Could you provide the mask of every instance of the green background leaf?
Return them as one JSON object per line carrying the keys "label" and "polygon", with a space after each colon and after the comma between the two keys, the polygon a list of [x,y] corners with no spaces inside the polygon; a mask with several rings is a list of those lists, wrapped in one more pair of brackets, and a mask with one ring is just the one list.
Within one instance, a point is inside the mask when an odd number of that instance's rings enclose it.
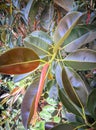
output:
{"label": "green background leaf", "polygon": [[69,124],[61,124],[57,126],[56,126],[50,130],[73,130],[74,128],[75,127]]}
{"label": "green background leaf", "polygon": [[87,107],[89,111],[92,115],[94,118],[95,120],[96,118],[96,88],[94,89],[93,90],[88,97],[87,106]]}

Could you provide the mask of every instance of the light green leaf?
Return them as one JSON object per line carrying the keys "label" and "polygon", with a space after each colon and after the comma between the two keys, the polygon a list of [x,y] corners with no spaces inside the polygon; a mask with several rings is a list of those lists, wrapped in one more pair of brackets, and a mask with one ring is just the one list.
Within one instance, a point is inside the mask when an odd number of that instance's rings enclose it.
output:
{"label": "light green leaf", "polygon": [[44,42],[49,44],[50,46],[53,42],[50,36],[46,33],[42,31],[34,31],[29,35],[35,37],[36,37],[44,41]]}
{"label": "light green leaf", "polygon": [[45,130],[45,121],[40,121],[35,123],[37,124],[33,127],[32,128],[31,130]]}
{"label": "light green leaf", "polygon": [[49,50],[53,47],[51,46],[52,42],[51,38],[45,33],[41,31],[34,31],[36,32],[32,32],[29,36],[24,39],[24,45],[30,48],[31,48],[36,51],[39,56],[51,54],[49,52]]}
{"label": "light green leaf", "polygon": [[66,65],[67,66],[69,66],[73,68],[73,69],[80,70],[89,70],[95,68],[96,68],[96,51],[95,51],[88,49],[80,49],[76,51],[75,51],[67,56],[65,57],[64,62]]}

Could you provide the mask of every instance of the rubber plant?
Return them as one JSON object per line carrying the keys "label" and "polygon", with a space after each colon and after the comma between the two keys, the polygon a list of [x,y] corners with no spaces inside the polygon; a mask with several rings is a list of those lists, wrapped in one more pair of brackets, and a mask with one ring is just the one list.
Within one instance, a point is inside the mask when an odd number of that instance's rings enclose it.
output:
{"label": "rubber plant", "polygon": [[[95,25],[91,25],[93,26],[79,24],[81,19],[84,14],[76,11],[72,11],[63,17],[59,23],[54,33],[52,39],[47,33],[40,31],[34,31],[28,36],[24,39],[24,47],[19,47],[11,49],[4,53],[0,57],[0,73],[6,74],[10,74],[19,75],[26,73],[26,75],[31,74],[28,72],[36,72],[40,74],[39,78],[36,78],[26,91],[21,107],[22,122],[26,130],[27,130],[30,123],[34,124],[38,118],[39,113],[38,112],[38,104],[43,91],[44,86],[48,81],[48,76],[51,74],[55,78],[58,88],[59,97],[63,105],[65,106],[66,110],[74,116],[75,120],[67,120],[67,122],[58,125],[51,129],[54,130],[59,130],[63,129],[67,130],[84,129],[96,129],[96,123],[95,121],[96,117],[96,111],[95,113],[96,105],[96,96],[95,98],[96,88],[90,94],[85,83],[77,72],[77,71],[94,69],[96,66],[96,52],[90,49],[85,48],[79,49],[84,45],[96,39],[96,34]],[[90,122],[89,118],[93,120]]]}

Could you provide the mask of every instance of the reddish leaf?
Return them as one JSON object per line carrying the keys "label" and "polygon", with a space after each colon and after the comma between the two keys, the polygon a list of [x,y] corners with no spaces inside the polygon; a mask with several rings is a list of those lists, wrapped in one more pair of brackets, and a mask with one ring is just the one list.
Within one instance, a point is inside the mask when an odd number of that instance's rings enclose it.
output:
{"label": "reddish leaf", "polygon": [[[42,70],[40,80],[39,82],[38,80],[33,83],[27,90],[22,103],[21,110],[23,124],[26,129],[27,129],[27,127],[33,118],[33,122],[32,122],[33,124],[36,119],[37,112],[39,100],[40,100],[40,95],[41,97],[42,92],[46,77],[47,70],[49,66],[48,62],[47,64],[45,64]],[[39,83],[39,88],[38,86]]]}
{"label": "reddish leaf", "polygon": [[34,110],[35,98],[38,88],[39,80],[36,80],[27,90],[24,97],[21,107],[21,111],[22,121],[25,128],[27,129],[28,124],[29,120],[28,122],[29,119],[29,115],[30,116],[32,117],[34,113]]}
{"label": "reddish leaf", "polygon": [[46,75],[49,65],[49,63],[45,64],[42,70],[39,84],[38,90],[35,101],[34,114],[33,118],[36,116],[38,105],[40,98],[41,95],[43,90],[44,84],[46,79]]}
{"label": "reddish leaf", "polygon": [[37,68],[40,62],[39,60],[39,56],[32,50],[31,49],[22,47],[17,47],[19,48],[15,48],[10,50],[6,52],[0,56],[0,73],[11,74],[21,74],[29,72]]}

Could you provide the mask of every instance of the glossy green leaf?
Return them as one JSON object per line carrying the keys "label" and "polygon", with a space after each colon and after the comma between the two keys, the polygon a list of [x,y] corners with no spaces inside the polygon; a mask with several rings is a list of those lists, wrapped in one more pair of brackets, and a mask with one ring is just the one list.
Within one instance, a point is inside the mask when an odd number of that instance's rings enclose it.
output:
{"label": "glossy green leaf", "polygon": [[45,32],[39,31],[36,31],[32,32],[29,36],[24,39],[24,44],[25,46],[33,49],[34,51],[35,49],[35,53],[36,51],[39,56],[40,56],[49,54],[49,50],[52,48],[51,43],[52,45],[52,40],[51,39]]}
{"label": "glossy green leaf", "polygon": [[88,49],[80,49],[76,51],[75,51],[67,56],[65,57],[64,62],[67,66],[74,68],[72,69],[81,70],[89,70],[95,68],[96,68],[96,51],[95,51]]}
{"label": "glossy green leaf", "polygon": [[[74,90],[76,91],[76,93],[78,96],[80,100],[84,107],[85,105],[86,107],[86,104],[88,96],[88,91],[86,87],[84,82],[78,74],[71,68],[66,67],[65,69],[68,76],[68,78],[73,88],[74,86]],[[65,79],[65,75],[62,71],[62,77],[64,85],[64,86],[67,90],[67,94],[70,96],[72,92],[71,87],[70,89],[66,80],[65,82],[66,77]],[[72,96],[71,99],[73,98]]]}
{"label": "glossy green leaf", "polygon": [[94,89],[93,90],[88,97],[87,106],[88,110],[92,115],[94,118],[95,120],[96,118],[96,88]]}
{"label": "glossy green leaf", "polygon": [[50,2],[50,4],[47,4],[45,7],[44,11],[43,11],[41,16],[41,20],[40,23],[41,21],[41,25],[45,30],[49,30],[52,23],[52,21],[54,14],[54,8],[53,3]]}
{"label": "glossy green leaf", "polygon": [[69,12],[70,11],[72,11],[74,7],[74,2],[73,4],[74,0],[61,0],[57,1],[59,0],[54,0],[55,3],[64,9]]}
{"label": "glossy green leaf", "polygon": [[68,13],[68,14],[63,17],[65,18],[62,18],[57,27],[53,37],[54,41],[56,42],[53,52],[56,52],[63,43],[67,37],[68,37],[72,30],[75,25],[77,24],[78,20],[80,20],[80,19],[83,14],[79,12],[72,12]]}
{"label": "glossy green leaf", "polygon": [[[81,107],[82,107],[81,102],[80,102],[77,94],[72,85],[66,72],[65,68],[63,68],[62,71],[62,78],[61,76],[63,84],[63,85],[66,92],[70,99],[71,100],[77,105]],[[72,78],[72,77],[71,76],[71,78]]]}
{"label": "glossy green leaf", "polygon": [[52,130],[73,130],[75,127],[69,124],[60,124],[51,129]]}
{"label": "glossy green leaf", "polygon": [[40,62],[39,60],[39,56],[31,49],[22,47],[17,47],[19,48],[15,48],[8,51],[4,53],[0,56],[0,73],[11,74],[21,74],[26,73],[32,71],[38,67]]}
{"label": "glossy green leaf", "polygon": [[28,88],[23,99],[23,101],[21,107],[21,111],[22,121],[25,128],[27,130],[27,126],[28,126],[32,117],[34,113],[34,109],[35,105],[34,107],[35,103],[35,99],[38,88],[39,81],[37,79],[36,81],[32,83],[30,87],[28,87]]}
{"label": "glossy green leaf", "polygon": [[64,90],[65,95],[69,96],[70,100],[74,102],[76,104],[80,106],[81,106],[80,102],[78,101],[76,93],[74,93],[75,91],[72,85],[71,84],[71,83],[67,74],[64,68],[59,65],[56,67],[56,80],[60,88],[63,88]]}
{"label": "glossy green leaf", "polygon": [[68,111],[73,113],[79,116],[83,115],[82,114],[80,108],[73,103],[68,96],[64,93],[63,89],[59,89],[59,97],[62,103]]}
{"label": "glossy green leaf", "polygon": [[72,51],[76,50],[81,47],[81,46],[87,44],[85,43],[89,43],[95,39],[96,39],[96,32],[94,28],[96,28],[95,24],[94,26],[93,24],[92,27],[88,26],[89,27],[85,26],[78,26],[72,30],[72,31],[69,36],[65,41],[63,45],[64,46],[64,50],[67,52],[74,52]]}
{"label": "glossy green leaf", "polygon": [[66,40],[64,42],[62,46],[66,45],[72,42],[72,41],[76,41],[74,40],[78,39],[84,35],[91,31],[96,31],[96,25],[91,25],[87,24],[89,25],[78,25],[72,29],[71,33],[70,34]]}

